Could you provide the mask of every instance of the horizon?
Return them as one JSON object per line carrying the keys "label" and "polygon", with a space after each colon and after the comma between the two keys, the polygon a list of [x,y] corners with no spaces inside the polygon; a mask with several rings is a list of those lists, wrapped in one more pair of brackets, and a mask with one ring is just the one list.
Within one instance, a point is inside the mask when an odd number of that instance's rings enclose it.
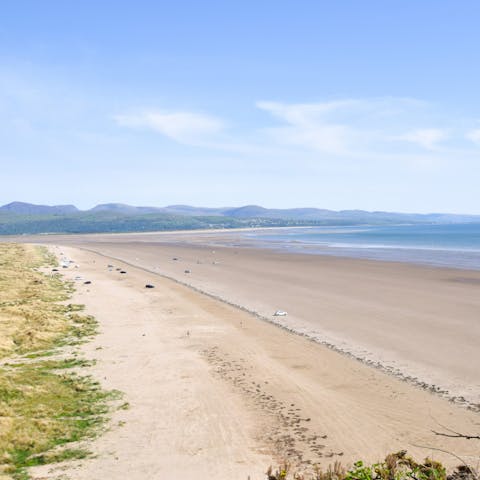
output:
{"label": "horizon", "polygon": [[413,213],[480,215],[480,101],[477,94],[480,66],[476,60],[480,4],[473,1],[415,2],[347,1],[337,5],[325,2],[244,2],[240,5],[219,5],[213,1],[169,3],[148,1],[118,5],[110,0],[98,4],[89,0],[74,8],[56,0],[40,4],[32,0],[21,0],[3,8],[8,22],[0,22],[0,165],[2,169],[1,205],[17,197],[28,203],[53,205],[72,204],[84,210],[120,197],[128,205],[261,205],[267,208],[315,208]]}

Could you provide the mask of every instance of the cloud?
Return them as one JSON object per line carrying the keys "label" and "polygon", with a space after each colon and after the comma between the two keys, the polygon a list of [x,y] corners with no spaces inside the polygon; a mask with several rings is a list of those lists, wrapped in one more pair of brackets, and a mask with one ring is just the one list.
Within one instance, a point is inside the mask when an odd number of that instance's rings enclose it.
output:
{"label": "cloud", "polygon": [[296,155],[308,156],[313,159],[318,159],[320,153],[325,158],[331,157],[372,160],[410,161],[417,162],[418,156],[427,157],[428,162],[439,162],[441,157],[456,153],[465,148],[465,135],[472,141],[480,143],[480,130],[472,130],[467,135],[456,126],[437,128],[436,123],[446,124],[446,117],[435,110],[434,106],[420,100],[400,97],[381,97],[377,98],[349,98],[323,102],[305,103],[291,103],[275,101],[257,101],[256,107],[270,116],[270,124],[263,123],[251,128],[241,130],[227,129],[224,120],[208,114],[178,110],[168,111],[151,109],[114,116],[117,124],[124,127],[154,131],[180,143],[207,149],[246,155],[263,154],[291,156]]}
{"label": "cloud", "polygon": [[476,129],[468,132],[467,133],[465,136],[467,139],[475,143],[480,144],[480,129]]}
{"label": "cloud", "polygon": [[327,115],[342,109],[355,107],[357,101],[344,101],[311,104],[289,104],[261,101],[256,104],[258,108],[285,122],[286,126],[275,127],[266,129],[267,133],[278,142],[301,146],[319,151],[335,154],[343,154],[347,153],[354,133],[349,126],[335,121],[327,120]]}
{"label": "cloud", "polygon": [[311,124],[312,121],[321,121],[328,113],[337,112],[342,110],[351,110],[359,107],[364,103],[360,100],[348,100],[335,101],[319,103],[293,104],[288,104],[277,102],[260,101],[256,104],[258,108],[267,111],[273,115],[286,121],[291,124],[298,125]]}
{"label": "cloud", "polygon": [[448,132],[442,129],[434,128],[429,128],[425,129],[418,129],[403,135],[396,137],[400,140],[402,140],[416,144],[424,148],[429,150],[433,150],[437,149],[439,143],[449,138]]}
{"label": "cloud", "polygon": [[138,113],[114,115],[113,118],[117,125],[134,129],[146,129],[154,131],[182,144],[219,151],[240,154],[263,154],[272,153],[272,147],[259,142],[255,142],[238,134],[232,136],[226,131],[227,123],[215,116],[184,111],[172,111],[146,110]]}
{"label": "cloud", "polygon": [[258,108],[269,113],[275,118],[280,120],[285,124],[266,129],[267,133],[278,142],[299,146],[319,152],[336,155],[359,156],[372,155],[376,153],[387,153],[391,148],[392,140],[414,143],[423,148],[433,149],[435,144],[446,137],[445,133],[437,129],[419,129],[406,135],[399,134],[405,125],[409,125],[409,118],[415,113],[420,116],[427,107],[426,103],[415,99],[386,97],[384,98],[358,99],[347,99],[315,103],[292,104],[261,101],[256,103]]}
{"label": "cloud", "polygon": [[[288,144],[322,153],[349,157],[392,158],[402,154],[412,156],[414,147],[420,154],[425,150],[438,152],[447,150],[447,145],[441,144],[452,139],[452,131],[459,133],[455,125],[450,125],[448,129],[433,127],[425,128],[421,125],[429,124],[434,125],[439,122],[445,123],[443,116],[438,114],[432,105],[416,99],[399,97],[345,99],[326,102],[293,104],[278,102],[257,101],[257,107],[283,123],[266,129],[269,136],[279,143]],[[480,142],[480,130],[471,131],[469,139]],[[453,141],[458,143],[462,138],[454,138]]]}
{"label": "cloud", "polygon": [[113,117],[119,126],[134,128],[145,128],[153,130],[181,143],[195,143],[222,131],[225,125],[220,119],[209,115],[182,111],[172,112],[160,111],[145,111],[140,113],[119,115]]}

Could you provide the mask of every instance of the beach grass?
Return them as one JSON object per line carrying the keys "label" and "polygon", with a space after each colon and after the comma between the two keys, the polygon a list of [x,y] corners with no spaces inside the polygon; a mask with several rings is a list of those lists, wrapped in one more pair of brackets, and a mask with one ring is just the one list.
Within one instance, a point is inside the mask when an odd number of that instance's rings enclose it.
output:
{"label": "beach grass", "polygon": [[79,357],[71,348],[96,333],[97,324],[93,317],[81,313],[83,306],[67,303],[73,291],[72,285],[65,281],[57,274],[46,273],[46,269],[51,270],[56,261],[45,248],[12,244],[0,244],[0,479],[28,479],[28,467],[67,460],[85,458],[89,452],[76,442],[96,436],[105,424],[112,400],[120,397],[119,392],[107,392],[90,376],[84,374],[82,370],[93,363]]}
{"label": "beach grass", "polygon": [[65,311],[67,307],[59,303],[68,299],[72,291],[72,286],[62,281],[60,275],[45,275],[39,269],[54,266],[55,259],[44,249],[36,247],[13,244],[0,244],[0,357],[45,349],[53,345],[55,339],[62,337],[69,328],[65,318]]}

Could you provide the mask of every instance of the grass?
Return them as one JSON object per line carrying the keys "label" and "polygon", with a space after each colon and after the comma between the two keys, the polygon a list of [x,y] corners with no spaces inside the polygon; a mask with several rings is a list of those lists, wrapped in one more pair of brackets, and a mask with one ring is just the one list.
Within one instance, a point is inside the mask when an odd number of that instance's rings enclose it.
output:
{"label": "grass", "polygon": [[66,303],[72,295],[72,286],[56,275],[42,273],[42,268],[55,266],[55,260],[44,248],[12,244],[0,244],[0,358],[4,359],[0,366],[0,479],[28,480],[28,467],[67,460],[85,458],[89,453],[75,443],[95,436],[102,430],[110,409],[110,401],[120,397],[119,392],[107,392],[91,377],[78,372],[94,363],[68,353],[71,347],[85,341],[96,333],[97,323],[93,317],[81,313],[83,306]]}
{"label": "grass", "polygon": [[0,244],[0,358],[8,355],[25,353],[37,350],[43,350],[53,345],[56,339],[61,338],[68,331],[69,326],[65,319],[65,311],[67,307],[59,303],[68,299],[72,292],[72,286],[62,281],[59,275],[45,275],[38,270],[42,267],[53,266],[54,260],[45,250],[31,246],[24,246],[13,244]]}

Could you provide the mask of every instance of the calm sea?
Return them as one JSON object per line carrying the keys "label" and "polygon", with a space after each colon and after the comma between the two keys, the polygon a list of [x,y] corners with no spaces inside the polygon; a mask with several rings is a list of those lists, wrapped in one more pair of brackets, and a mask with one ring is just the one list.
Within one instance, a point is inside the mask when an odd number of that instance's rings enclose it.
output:
{"label": "calm sea", "polygon": [[391,226],[333,227],[296,228],[271,231],[245,232],[243,235],[259,247],[280,249],[299,252],[382,260],[408,262],[440,266],[480,270],[480,224],[451,224],[447,225],[413,225]]}

